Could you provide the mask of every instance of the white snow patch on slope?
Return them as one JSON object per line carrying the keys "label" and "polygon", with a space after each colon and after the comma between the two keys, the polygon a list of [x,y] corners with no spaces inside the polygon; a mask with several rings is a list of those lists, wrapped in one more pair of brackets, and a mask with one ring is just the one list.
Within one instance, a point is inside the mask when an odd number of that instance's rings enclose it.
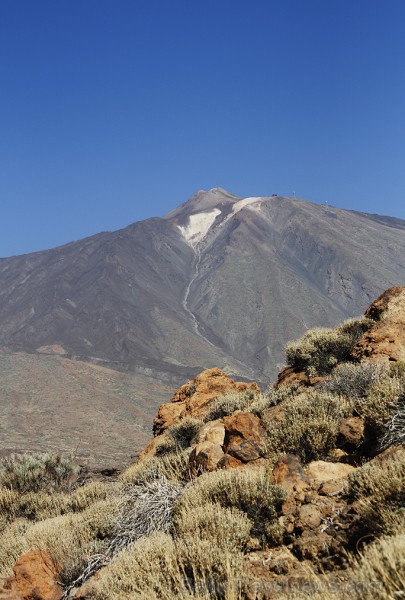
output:
{"label": "white snow patch on slope", "polygon": [[207,234],[216,217],[221,214],[220,210],[215,208],[211,211],[189,215],[189,223],[185,226],[178,226],[182,234],[189,244],[195,247]]}
{"label": "white snow patch on slope", "polygon": [[238,201],[232,206],[233,213],[237,213],[238,212],[245,207],[254,204],[258,203],[264,200],[264,198],[262,197],[249,197]]}

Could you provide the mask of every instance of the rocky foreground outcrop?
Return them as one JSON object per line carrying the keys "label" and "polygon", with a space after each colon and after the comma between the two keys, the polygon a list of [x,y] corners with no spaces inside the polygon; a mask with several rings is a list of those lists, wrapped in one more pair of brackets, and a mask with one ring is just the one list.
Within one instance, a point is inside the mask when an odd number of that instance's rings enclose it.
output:
{"label": "rocky foreground outcrop", "polygon": [[153,431],[156,436],[171,426],[188,416],[198,418],[205,416],[212,402],[219,397],[224,395],[229,392],[239,392],[247,390],[260,391],[257,383],[236,382],[223,371],[217,367],[203,371],[195,379],[188,382],[179,388],[175,393],[169,403],[163,404],[159,408],[157,416],[154,420]]}
{"label": "rocky foreground outcrop", "polygon": [[[139,458],[139,463],[159,457],[159,448],[169,441],[174,428],[191,423],[196,429],[187,446],[188,458],[187,483],[205,472],[227,469],[267,469],[274,483],[284,487],[285,495],[276,523],[279,539],[270,552],[256,539],[251,538],[244,557],[244,577],[247,583],[259,580],[274,590],[273,583],[291,590],[298,579],[305,580],[310,570],[333,575],[345,566],[348,552],[356,552],[364,542],[373,538],[374,532],[366,518],[367,502],[359,501],[350,490],[350,481],[366,463],[370,473],[377,467],[382,471],[405,461],[405,444],[393,444],[384,450],[376,446],[369,450],[373,439],[366,430],[364,417],[354,413],[340,417],[334,445],[317,460],[306,459],[296,453],[285,453],[269,459],[265,447],[269,434],[269,421],[283,423],[293,400],[281,398],[279,402],[263,411],[235,410],[218,418],[209,419],[216,401],[229,392],[247,392],[260,396],[259,387],[254,383],[235,382],[220,369],[209,369],[179,388],[169,403],[160,406],[154,425],[154,438]],[[389,289],[370,306],[366,313],[372,324],[355,345],[350,357],[354,364],[365,361],[376,361],[388,364],[405,361],[405,287]],[[7,580],[0,591],[0,600],[61,600],[63,590],[58,580],[61,567],[46,553],[32,551],[20,557],[14,567],[14,575]],[[289,380],[302,385],[293,401],[313,386],[319,387],[326,378],[313,378],[297,374]],[[77,598],[91,598],[92,579],[75,593]],[[269,591],[262,594],[259,600],[276,600],[278,592]],[[393,495],[400,501],[404,491],[396,488]],[[247,591],[246,600],[257,600],[258,596]]]}
{"label": "rocky foreground outcrop", "polygon": [[352,357],[358,360],[368,360],[391,363],[394,362],[405,361],[405,287],[393,287],[386,291],[374,302],[370,306],[365,312],[365,316],[373,320],[375,324],[362,336],[352,352]]}

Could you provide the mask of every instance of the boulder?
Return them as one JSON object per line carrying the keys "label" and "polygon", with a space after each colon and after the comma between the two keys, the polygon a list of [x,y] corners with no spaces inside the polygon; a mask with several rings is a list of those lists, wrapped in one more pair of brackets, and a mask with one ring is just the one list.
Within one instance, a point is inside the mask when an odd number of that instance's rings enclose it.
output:
{"label": "boulder", "polygon": [[317,489],[325,482],[332,480],[345,480],[351,472],[357,470],[353,466],[343,463],[336,463],[319,460],[317,461],[312,461],[305,470],[305,474],[311,486]]}
{"label": "boulder", "polygon": [[288,385],[293,383],[297,383],[303,386],[313,386],[329,378],[326,376],[322,376],[310,377],[305,371],[298,369],[294,367],[285,367],[279,372],[275,387],[283,385]]}
{"label": "boulder", "polygon": [[256,460],[263,456],[263,441],[265,438],[265,430],[259,418],[251,412],[237,412],[223,419],[225,430],[224,451],[228,454],[245,463]]}
{"label": "boulder", "polygon": [[313,504],[303,504],[299,509],[298,513],[298,517],[296,521],[296,525],[297,529],[303,531],[309,529],[315,529],[319,527],[322,521],[323,516],[321,511],[317,505]]}
{"label": "boulder", "polygon": [[0,594],[0,598],[8,598],[18,600],[60,600],[63,595],[63,589],[58,581],[61,566],[53,560],[50,554],[44,551],[34,550],[22,555],[16,562],[13,568],[14,575],[9,577],[4,584],[3,591],[3,595]]}
{"label": "boulder", "polygon": [[369,360],[389,363],[390,362],[405,361],[405,287],[393,287],[384,292],[376,301],[372,303],[364,314],[375,322],[369,330],[364,333],[352,351],[352,357],[357,360]]}
{"label": "boulder", "polygon": [[205,440],[204,442],[198,443],[192,451],[189,458],[189,465],[190,473],[195,476],[202,472],[211,471],[218,469],[218,464],[224,456],[223,450],[220,444],[216,444]]}
{"label": "boulder", "polygon": [[339,428],[338,445],[346,450],[354,450],[364,441],[364,419],[360,417],[350,417],[343,420],[340,424]]}
{"label": "boulder", "polygon": [[204,424],[199,431],[197,435],[197,443],[208,442],[222,446],[224,445],[225,435],[225,428],[224,424],[222,420],[218,419],[219,420],[210,421]]}
{"label": "boulder", "polygon": [[223,371],[217,368],[213,368],[204,371],[198,375],[195,379],[188,382],[177,390],[169,403],[162,404],[154,421],[154,434],[158,435],[172,425],[178,422],[186,416],[191,416],[197,418],[203,418],[208,412],[213,401],[231,391],[243,391],[248,389],[257,392],[261,391],[256,383],[236,382],[232,379]]}
{"label": "boulder", "polygon": [[292,493],[302,491],[308,487],[308,480],[306,476],[301,462],[298,456],[291,454],[286,454],[277,461],[273,469],[273,481],[285,488],[288,493]]}

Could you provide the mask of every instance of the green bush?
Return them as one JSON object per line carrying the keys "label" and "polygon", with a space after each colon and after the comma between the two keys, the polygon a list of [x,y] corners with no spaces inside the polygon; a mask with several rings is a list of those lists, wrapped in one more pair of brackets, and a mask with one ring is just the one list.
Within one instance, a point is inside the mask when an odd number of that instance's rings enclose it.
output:
{"label": "green bush", "polygon": [[315,328],[308,331],[302,338],[288,343],[285,347],[286,357],[288,365],[301,370],[305,370],[309,376],[317,376],[328,375],[339,362],[349,359],[351,350],[364,332],[368,329],[371,323],[369,319],[362,317],[362,318],[349,320],[335,329],[321,328]]}
{"label": "green bush", "polygon": [[54,455],[46,453],[34,453],[32,454],[12,455],[3,459],[0,463],[0,485],[5,487],[22,493],[29,492],[37,492],[41,490],[56,490],[67,489],[78,474],[78,468],[70,457],[64,457],[60,455]]}

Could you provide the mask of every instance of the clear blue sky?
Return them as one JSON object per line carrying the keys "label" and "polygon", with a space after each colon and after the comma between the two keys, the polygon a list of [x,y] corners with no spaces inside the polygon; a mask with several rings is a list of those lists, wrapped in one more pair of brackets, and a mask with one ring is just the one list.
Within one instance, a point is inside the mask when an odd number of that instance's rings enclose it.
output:
{"label": "clear blue sky", "polygon": [[342,207],[405,218],[405,0],[203,0],[0,0],[0,257],[50,247],[105,230],[112,230],[151,216],[161,216],[201,189],[222,186],[241,196],[297,193],[299,197]]}

